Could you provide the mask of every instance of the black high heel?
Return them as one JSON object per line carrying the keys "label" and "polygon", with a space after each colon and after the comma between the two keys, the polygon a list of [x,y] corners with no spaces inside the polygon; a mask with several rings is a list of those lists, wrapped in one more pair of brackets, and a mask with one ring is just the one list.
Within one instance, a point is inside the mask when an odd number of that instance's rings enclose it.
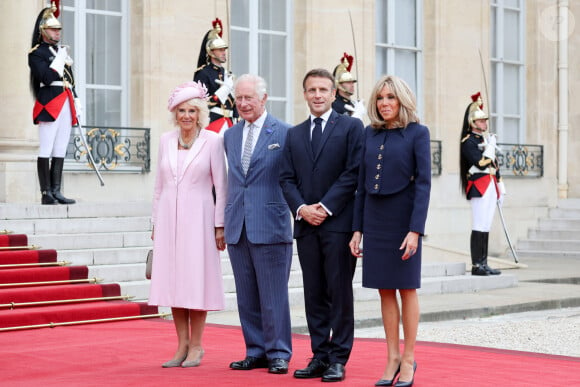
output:
{"label": "black high heel", "polygon": [[394,381],[399,374],[400,372],[400,363],[398,368],[391,379],[381,379],[375,383],[375,386],[392,386],[394,382]]}
{"label": "black high heel", "polygon": [[412,386],[414,382],[414,378],[415,372],[417,368],[417,364],[414,360],[413,367],[413,376],[411,380],[412,381],[405,382],[407,381],[402,381],[398,380],[395,385],[395,387],[410,387]]}

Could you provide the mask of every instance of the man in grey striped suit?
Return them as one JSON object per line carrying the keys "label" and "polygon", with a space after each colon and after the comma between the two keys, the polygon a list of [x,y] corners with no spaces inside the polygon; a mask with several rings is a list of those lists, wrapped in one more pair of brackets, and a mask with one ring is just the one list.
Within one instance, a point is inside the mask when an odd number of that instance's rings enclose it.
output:
{"label": "man in grey striped suit", "polygon": [[292,236],[290,212],[279,184],[279,172],[286,135],[289,125],[278,120],[266,111],[267,94],[265,81],[259,76],[246,74],[239,77],[235,85],[235,100],[239,115],[244,119],[224,132],[224,142],[228,165],[228,192],[225,213],[225,237],[235,279],[239,314],[246,347],[246,356],[243,360],[231,362],[230,368],[237,370],[250,370],[256,368],[267,368],[270,373],[286,375],[292,352],[290,317],[288,294],[288,282],[292,256]]}

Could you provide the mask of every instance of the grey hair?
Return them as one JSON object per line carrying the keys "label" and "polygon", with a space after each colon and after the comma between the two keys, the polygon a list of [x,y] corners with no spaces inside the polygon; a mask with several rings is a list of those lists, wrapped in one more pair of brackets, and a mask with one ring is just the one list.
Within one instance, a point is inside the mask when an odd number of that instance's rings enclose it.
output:
{"label": "grey hair", "polygon": [[235,82],[234,91],[237,86],[239,82],[248,81],[253,83],[255,87],[255,90],[260,100],[267,94],[267,84],[265,80],[261,77],[257,75],[251,74],[244,74],[239,76]]}

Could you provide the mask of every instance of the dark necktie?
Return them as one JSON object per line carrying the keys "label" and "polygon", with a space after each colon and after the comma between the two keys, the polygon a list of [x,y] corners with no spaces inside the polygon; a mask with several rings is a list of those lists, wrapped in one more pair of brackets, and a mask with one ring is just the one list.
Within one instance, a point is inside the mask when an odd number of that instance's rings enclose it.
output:
{"label": "dark necktie", "polygon": [[315,125],[314,126],[312,133],[311,143],[312,147],[313,155],[316,155],[317,152],[320,144],[320,142],[322,135],[322,118],[318,117],[313,120]]}

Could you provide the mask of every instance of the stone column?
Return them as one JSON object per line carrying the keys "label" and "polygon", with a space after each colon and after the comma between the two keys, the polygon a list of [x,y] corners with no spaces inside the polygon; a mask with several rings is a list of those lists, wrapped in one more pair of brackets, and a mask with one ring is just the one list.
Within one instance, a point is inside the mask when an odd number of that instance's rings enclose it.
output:
{"label": "stone column", "polygon": [[3,38],[3,58],[0,62],[0,101],[2,101],[2,116],[0,120],[0,202],[8,203],[13,202],[38,202],[40,197],[36,171],[36,159],[38,148],[38,141],[37,128],[32,121],[32,111],[34,100],[29,89],[29,70],[27,60],[27,54],[30,48],[33,28],[37,16],[41,9],[40,2],[27,1],[23,2],[2,2],[0,7],[4,20],[11,22],[0,23],[0,34]]}

